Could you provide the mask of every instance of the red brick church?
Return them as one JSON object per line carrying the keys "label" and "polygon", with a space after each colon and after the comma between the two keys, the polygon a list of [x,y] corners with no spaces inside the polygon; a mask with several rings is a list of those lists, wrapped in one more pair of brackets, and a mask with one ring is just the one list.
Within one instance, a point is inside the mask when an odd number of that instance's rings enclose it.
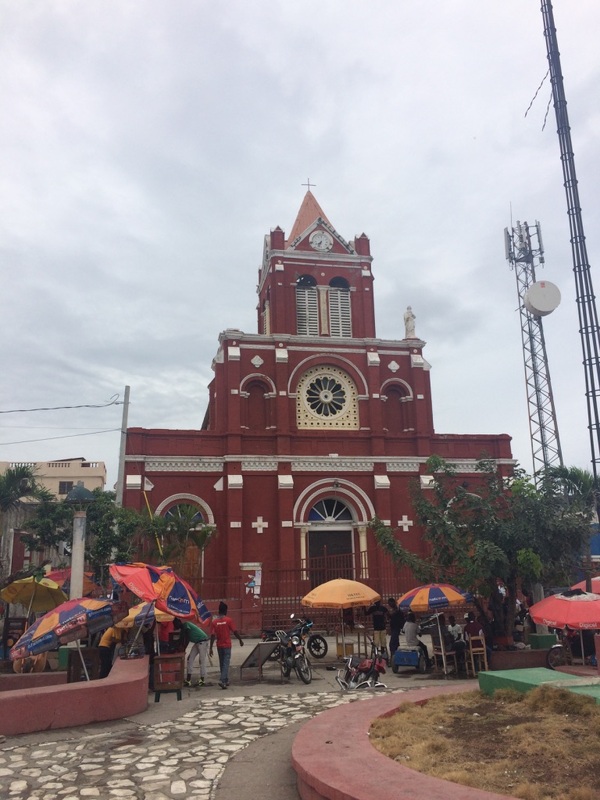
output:
{"label": "red brick church", "polygon": [[512,463],[509,435],[439,435],[434,429],[429,366],[423,354],[425,342],[416,335],[413,312],[408,307],[397,340],[378,339],[376,334],[372,262],[369,239],[364,233],[347,242],[334,228],[309,189],[289,234],[277,226],[265,237],[262,263],[258,277],[258,332],[249,334],[231,327],[220,333],[207,412],[200,430],[128,429],[124,505],[142,510],[144,485],[151,508],[157,514],[175,513],[181,504],[193,505],[204,523],[216,526],[218,533],[206,548],[202,565],[192,577],[197,586],[203,580],[229,579],[213,595],[235,597],[234,583],[257,604],[275,596],[301,597],[312,585],[337,574],[362,580],[386,593],[411,587],[389,584],[389,563],[375,542],[368,523],[375,515],[397,529],[403,545],[420,554],[425,550],[408,491],[412,481],[427,483],[425,461],[434,453],[452,461],[461,473],[473,474],[476,459],[486,455],[508,466]]}

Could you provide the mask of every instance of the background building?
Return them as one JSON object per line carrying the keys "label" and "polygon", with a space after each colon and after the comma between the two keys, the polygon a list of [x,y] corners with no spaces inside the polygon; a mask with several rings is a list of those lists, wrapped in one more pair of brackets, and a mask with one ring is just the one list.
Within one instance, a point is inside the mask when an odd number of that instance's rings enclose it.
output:
{"label": "background building", "polygon": [[[93,462],[81,457],[45,462],[0,462],[0,474],[4,474],[9,468],[26,466],[32,470],[39,484],[56,496],[57,500],[64,500],[69,491],[80,481],[91,491],[97,488],[104,490],[106,482],[106,468],[104,462]],[[28,501],[20,504],[19,509],[2,514],[2,535],[0,549],[0,573],[5,576],[31,564],[31,554],[20,539],[19,534],[28,516],[34,513],[35,501]],[[35,554],[35,558],[56,560],[60,555],[54,551],[41,554]]]}
{"label": "background building", "polygon": [[429,483],[424,464],[433,453],[446,458],[468,479],[480,457],[494,458],[507,473],[513,464],[509,436],[437,434],[434,427],[429,365],[422,354],[426,343],[416,335],[414,315],[405,302],[398,312],[398,327],[405,335],[397,340],[380,340],[376,335],[370,241],[364,233],[348,242],[339,236],[309,189],[288,237],[278,226],[265,237],[262,263],[258,277],[258,333],[248,334],[232,328],[220,333],[208,408],[201,430],[128,429],[124,504],[142,510],[147,500],[154,514],[178,514],[183,504],[197,508],[197,521],[216,526],[218,533],[209,544],[203,559],[196,552],[187,565],[188,575],[206,597],[239,599],[248,624],[252,614],[283,601],[294,603],[313,586],[337,575],[363,580],[387,595],[412,586],[412,576],[393,569],[369,530],[369,522],[375,515],[398,530],[403,546],[425,555],[425,544],[414,516],[410,496],[411,482]]}

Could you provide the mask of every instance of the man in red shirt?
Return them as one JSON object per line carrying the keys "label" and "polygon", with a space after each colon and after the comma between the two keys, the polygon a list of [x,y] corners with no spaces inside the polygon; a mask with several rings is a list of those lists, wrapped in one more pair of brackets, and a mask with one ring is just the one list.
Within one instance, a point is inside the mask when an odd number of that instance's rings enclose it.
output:
{"label": "man in red shirt", "polygon": [[220,678],[219,685],[222,689],[226,689],[229,684],[229,669],[231,658],[231,650],[232,646],[231,633],[237,638],[242,647],[244,643],[240,635],[237,631],[231,618],[227,616],[228,607],[224,602],[220,602],[219,607],[218,615],[214,617],[211,623],[211,634],[209,655],[212,657],[213,651],[213,646],[216,638],[220,669]]}

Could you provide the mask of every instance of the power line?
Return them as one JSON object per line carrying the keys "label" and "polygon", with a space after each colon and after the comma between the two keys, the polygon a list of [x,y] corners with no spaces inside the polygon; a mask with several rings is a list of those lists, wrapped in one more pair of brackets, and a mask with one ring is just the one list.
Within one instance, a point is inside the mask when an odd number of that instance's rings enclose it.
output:
{"label": "power line", "polygon": [[87,433],[74,434],[68,435],[24,440],[9,442],[0,442],[0,446],[4,446],[27,443],[40,442],[69,438],[74,438],[84,436],[88,436],[112,432],[116,432],[121,430],[121,428],[113,428],[115,429],[110,429],[95,431],[91,431]]}
{"label": "power line", "polygon": [[25,409],[0,410],[0,414],[33,412],[42,411],[65,410],[84,408],[103,408],[115,405],[122,405],[124,401],[119,401],[119,394],[114,394],[107,403],[99,404],[85,404],[68,406],[50,407],[45,407]]}

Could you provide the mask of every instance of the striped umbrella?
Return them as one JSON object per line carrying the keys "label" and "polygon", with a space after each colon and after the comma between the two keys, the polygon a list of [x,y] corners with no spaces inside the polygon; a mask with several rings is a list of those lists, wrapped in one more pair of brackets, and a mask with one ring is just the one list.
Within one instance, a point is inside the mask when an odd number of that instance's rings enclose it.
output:
{"label": "striped umbrella", "polygon": [[[418,613],[435,612],[454,606],[461,606],[472,602],[472,595],[450,584],[441,584],[433,583],[414,588],[398,599],[398,607],[406,612],[410,611]],[[447,673],[445,650],[442,650],[442,656],[444,673]],[[437,623],[440,640],[442,640],[442,632],[438,615]]]}
{"label": "striped umbrella", "polygon": [[130,608],[127,615],[122,620],[117,623],[115,627],[119,628],[128,629],[135,627],[140,627],[155,621],[160,622],[171,621],[175,618],[171,615],[154,608],[154,603],[142,602]]}
{"label": "striped umbrella", "polygon": [[[128,609],[125,602],[114,603],[105,599],[83,598],[68,600],[42,616],[24,633],[9,652],[9,656],[12,661],[56,649],[61,645],[76,641],[79,650],[79,639],[101,632],[126,616]],[[82,657],[83,666],[87,677],[87,671]]]}
{"label": "striped umbrella", "polygon": [[461,606],[472,602],[472,596],[468,593],[453,585],[444,583],[432,583],[414,588],[400,597],[398,601],[399,608],[405,612],[410,611],[421,613],[440,610],[454,606]]}
{"label": "striped umbrella", "polygon": [[198,596],[194,589],[169,566],[156,566],[138,562],[136,563],[121,563],[111,564],[109,568],[110,574],[115,582],[126,587],[143,601],[155,603],[157,609],[177,617],[194,621],[199,619],[203,621],[207,620],[211,615],[204,603]]}

